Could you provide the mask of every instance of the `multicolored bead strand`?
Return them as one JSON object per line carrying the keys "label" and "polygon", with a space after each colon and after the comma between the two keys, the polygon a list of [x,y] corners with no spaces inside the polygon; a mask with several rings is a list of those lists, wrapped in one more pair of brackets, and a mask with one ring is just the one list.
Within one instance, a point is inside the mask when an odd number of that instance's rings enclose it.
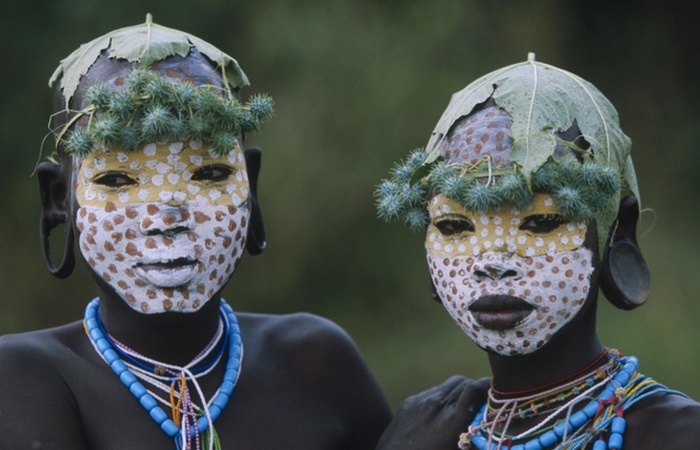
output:
{"label": "multicolored bead strand", "polygon": [[[483,433],[488,429],[488,403],[483,405],[472,421],[467,432],[460,436],[458,447],[463,450],[477,449],[482,450],[543,450],[549,448],[573,450],[583,449],[589,443],[598,438],[593,444],[593,450],[618,450],[622,448],[626,422],[623,416],[624,411],[647,396],[661,392],[683,394],[668,388],[637,372],[638,360],[634,357],[623,357],[619,359],[621,367],[616,373],[608,377],[602,392],[592,401],[578,411],[557,422],[551,429],[525,443],[513,445],[511,438],[502,438],[492,444],[493,437],[491,433],[487,436]],[[540,427],[539,425],[520,435],[525,435]],[[601,437],[608,432],[607,442]],[[585,430],[584,425],[592,421],[591,425]],[[580,394],[586,396],[587,391]]]}
{"label": "multicolored bead strand", "polygon": [[[228,358],[222,383],[213,399],[202,407],[204,413],[189,430],[184,430],[168,417],[167,413],[160,407],[154,397],[130,370],[127,364],[120,356],[120,351],[113,343],[102,327],[99,317],[99,299],[95,298],[87,305],[84,322],[86,333],[94,347],[100,355],[149,414],[152,419],[166,435],[174,439],[177,449],[191,448],[187,442],[194,438],[199,449],[199,434],[208,430],[213,434],[213,423],[219,416],[228,403],[237,382],[240,373],[243,350],[239,327],[235,314],[231,307],[222,299],[220,309],[228,329],[225,338],[224,345],[228,344]],[[210,448],[216,447],[214,435],[209,440]]]}

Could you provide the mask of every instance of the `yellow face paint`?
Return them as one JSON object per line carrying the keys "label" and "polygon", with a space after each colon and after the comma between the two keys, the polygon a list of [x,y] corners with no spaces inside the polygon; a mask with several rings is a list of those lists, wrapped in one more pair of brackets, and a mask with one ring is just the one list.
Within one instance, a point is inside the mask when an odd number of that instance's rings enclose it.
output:
{"label": "yellow face paint", "polygon": [[583,244],[587,229],[586,224],[565,222],[557,210],[552,197],[547,194],[536,194],[531,209],[523,211],[507,206],[496,212],[473,212],[467,211],[455,202],[441,195],[434,196],[429,205],[430,222],[426,237],[426,247],[436,255],[448,256],[465,255],[476,256],[485,252],[504,252],[529,257],[577,249]]}
{"label": "yellow face paint", "polygon": [[[238,148],[231,152],[226,156],[217,156],[205,151],[195,142],[186,143],[158,144],[148,144],[140,151],[127,151],[98,149],[86,157],[80,165],[76,196],[80,206],[99,206],[109,202],[118,206],[127,206],[132,204],[160,202],[165,203],[181,203],[185,202],[214,205],[229,204],[232,200],[238,206],[248,197],[248,183],[242,151]],[[204,170],[230,171],[230,175],[218,181],[208,176],[202,177],[197,174]]]}

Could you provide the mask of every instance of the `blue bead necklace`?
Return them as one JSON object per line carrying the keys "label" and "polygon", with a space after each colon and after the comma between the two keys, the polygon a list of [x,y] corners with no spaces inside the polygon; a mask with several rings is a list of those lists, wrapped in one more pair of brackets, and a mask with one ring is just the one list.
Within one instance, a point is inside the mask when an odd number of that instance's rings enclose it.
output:
{"label": "blue bead necklace", "polygon": [[[147,412],[153,420],[167,436],[174,439],[176,449],[200,449],[200,434],[208,431],[209,449],[218,446],[213,423],[219,416],[228,403],[237,382],[240,373],[243,350],[239,327],[234,311],[222,298],[219,310],[224,324],[223,343],[214,358],[203,365],[195,368],[186,367],[182,368],[160,363],[143,357],[149,364],[139,361],[105,331],[99,316],[99,298],[95,298],[88,305],[85,312],[84,324],[86,332],[95,349]],[[143,372],[148,371],[158,372],[166,367],[173,385],[179,381],[181,386],[180,401],[186,394],[186,381],[193,381],[200,395],[204,397],[194,378],[211,370],[221,358],[224,346],[228,348],[228,358],[222,383],[212,400],[203,404],[200,415],[189,427],[185,417],[179,426],[158,404],[153,394],[139,381],[138,376],[143,378]],[[180,413],[174,407],[173,414]]]}
{"label": "blue bead necklace", "polygon": [[[459,448],[463,450],[477,449],[482,450],[543,450],[548,448],[577,450],[594,441],[592,450],[621,450],[626,423],[623,415],[624,411],[647,396],[660,392],[678,393],[637,372],[639,361],[634,357],[619,357],[619,370],[610,375],[602,391],[596,398],[574,414],[568,413],[565,419],[559,420],[551,429],[524,443],[513,445],[509,439],[495,439],[491,431],[493,422],[489,423],[487,416],[488,403],[484,404],[475,416],[469,427],[468,432],[462,434],[458,443]],[[609,434],[607,442],[603,439],[605,433]],[[501,419],[508,422],[512,417]],[[584,424],[590,424],[586,430]],[[613,358],[618,358],[612,351]]]}

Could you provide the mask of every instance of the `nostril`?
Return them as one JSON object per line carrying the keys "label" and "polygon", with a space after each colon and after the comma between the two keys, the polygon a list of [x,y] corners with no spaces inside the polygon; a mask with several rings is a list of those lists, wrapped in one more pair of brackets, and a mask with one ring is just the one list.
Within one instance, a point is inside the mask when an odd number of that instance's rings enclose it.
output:
{"label": "nostril", "polygon": [[495,280],[499,280],[507,278],[513,278],[517,279],[520,278],[520,274],[517,270],[511,269],[507,269],[500,266],[494,265],[485,265],[482,269],[478,269],[474,271],[474,275],[477,280],[482,280],[486,279]]}
{"label": "nostril", "polygon": [[168,227],[167,229],[163,230],[163,234],[170,235],[172,235],[185,232],[189,230],[189,228],[185,226],[177,226],[175,227]]}

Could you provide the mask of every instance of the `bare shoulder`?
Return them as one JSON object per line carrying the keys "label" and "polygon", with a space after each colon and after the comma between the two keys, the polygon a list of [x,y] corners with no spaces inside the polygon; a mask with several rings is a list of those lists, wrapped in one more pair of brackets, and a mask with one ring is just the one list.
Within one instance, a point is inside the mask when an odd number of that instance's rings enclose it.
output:
{"label": "bare shoulder", "polygon": [[625,442],[631,448],[645,449],[670,448],[682,450],[690,450],[697,449],[697,431],[700,427],[700,403],[683,395],[675,393],[659,393],[651,396],[634,405],[625,416],[627,420],[627,429],[625,433]]}
{"label": "bare shoulder", "polygon": [[78,321],[61,327],[0,336],[0,359],[3,363],[0,367],[0,375],[4,377],[16,373],[20,368],[22,374],[26,375],[37,370],[52,372],[51,367],[61,363],[67,355],[71,354],[75,350],[71,342],[76,342],[82,327]]}
{"label": "bare shoulder", "polygon": [[78,406],[70,386],[71,370],[75,377],[84,372],[80,367],[70,368],[75,361],[84,359],[77,355],[72,343],[78,340],[72,336],[79,336],[80,328],[78,323],[59,328],[0,336],[0,343],[0,401],[0,441],[9,448],[36,448],[43,443],[52,443],[51,448],[64,449],[70,448],[78,450],[84,448],[81,436]]}
{"label": "bare shoulder", "polygon": [[86,343],[80,322],[75,322],[61,327],[0,336],[0,384],[6,388],[12,386],[14,390],[10,389],[3,389],[4,395],[15,395],[26,390],[43,395],[54,396],[61,393],[61,387],[66,385],[65,380],[69,373],[75,371],[74,365],[79,361],[84,361],[82,348]]}
{"label": "bare shoulder", "polygon": [[238,315],[244,337],[248,336],[257,342],[263,342],[268,346],[287,352],[293,352],[301,350],[305,353],[321,353],[326,352],[331,353],[341,350],[353,352],[357,351],[356,346],[350,336],[340,326],[328,319],[309,313],[297,313],[281,315],[253,314],[242,313]]}
{"label": "bare shoulder", "polygon": [[[237,389],[242,395],[252,388],[255,394],[251,397],[257,404],[261,403],[259,384],[264,384],[264,392],[279,403],[281,399],[303,399],[303,409],[297,401],[292,404],[297,418],[307,417],[302,422],[316,423],[316,434],[328,420],[335,425],[328,428],[347,449],[363,449],[374,448],[379,437],[391,419],[391,412],[380,386],[353,340],[340,326],[329,320],[306,312],[284,315],[238,314],[241,329],[244,352],[243,368]],[[279,405],[275,411],[284,411]],[[305,426],[300,422],[297,427]]]}

